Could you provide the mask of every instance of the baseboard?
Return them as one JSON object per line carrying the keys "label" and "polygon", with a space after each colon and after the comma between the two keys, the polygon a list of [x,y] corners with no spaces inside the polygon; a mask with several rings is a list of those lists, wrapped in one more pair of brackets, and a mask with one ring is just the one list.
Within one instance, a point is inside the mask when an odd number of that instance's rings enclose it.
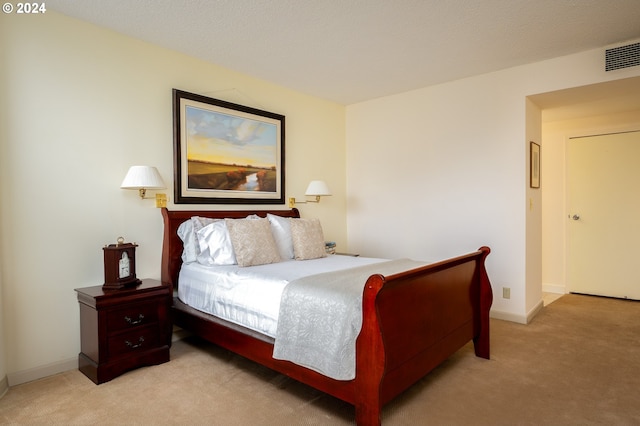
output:
{"label": "baseboard", "polygon": [[565,285],[545,284],[543,282],[542,287],[542,291],[547,293],[562,294],[566,294],[566,287]]}
{"label": "baseboard", "polygon": [[491,318],[503,320],[522,324],[526,324],[530,323],[533,319],[540,311],[544,306],[543,300],[541,300],[525,315],[517,314],[491,309],[490,314]]}
{"label": "baseboard", "polygon": [[65,360],[43,366],[8,374],[7,376],[8,386],[13,386],[44,378],[53,375],[76,369],[78,368],[78,358],[73,358],[71,359]]}
{"label": "baseboard", "polygon": [[9,388],[8,379],[6,375],[1,381],[0,379],[0,398],[1,398],[5,395]]}
{"label": "baseboard", "polygon": [[527,315],[527,324],[529,324],[534,318],[542,309],[544,306],[544,302],[545,301],[541,300],[533,307],[535,308],[531,309]]}
{"label": "baseboard", "polygon": [[[78,358],[73,358],[64,361],[13,373],[8,374],[4,381],[0,381],[0,395],[2,394],[3,384],[6,383],[6,387],[17,385],[44,378],[52,375],[61,373],[78,368]],[[191,333],[175,326],[172,338],[172,342],[188,337]]]}
{"label": "baseboard", "polygon": [[491,309],[490,313],[490,317],[496,319],[508,321],[523,324],[527,324],[527,318],[523,315]]}

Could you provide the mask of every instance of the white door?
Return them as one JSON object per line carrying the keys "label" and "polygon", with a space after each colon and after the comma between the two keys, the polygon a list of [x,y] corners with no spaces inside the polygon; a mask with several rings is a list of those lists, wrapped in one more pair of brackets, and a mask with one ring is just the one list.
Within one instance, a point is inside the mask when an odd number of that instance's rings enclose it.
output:
{"label": "white door", "polygon": [[568,190],[568,288],[572,292],[640,300],[640,269],[636,266],[640,261],[640,131],[569,139],[567,152]]}

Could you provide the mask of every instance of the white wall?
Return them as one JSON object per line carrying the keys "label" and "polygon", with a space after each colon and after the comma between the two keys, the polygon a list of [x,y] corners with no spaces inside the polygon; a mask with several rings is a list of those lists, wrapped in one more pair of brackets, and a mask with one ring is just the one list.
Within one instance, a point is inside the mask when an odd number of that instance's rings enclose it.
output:
{"label": "white wall", "polygon": [[[640,67],[604,73],[604,48],[403,93],[353,105],[347,107],[347,177],[348,215],[347,222],[349,249],[366,255],[423,259],[439,259],[474,250],[483,245],[491,246],[492,252],[488,259],[488,270],[494,291],[493,316],[526,323],[541,305],[542,274],[541,269],[541,198],[546,180],[543,173],[541,191],[529,190],[528,161],[529,141],[541,138],[539,108],[525,100],[528,95],[640,75]],[[511,287],[511,299],[502,299],[502,287]]]}
{"label": "white wall", "polygon": [[569,137],[592,135],[633,130],[640,130],[640,111],[612,113],[576,119],[546,122],[542,125],[542,137],[546,148],[542,153],[542,172],[545,177],[545,189],[543,197],[543,263],[542,274],[543,290],[564,293],[571,291],[567,283],[566,260],[567,228],[568,222],[566,204],[567,200],[566,185],[566,148]]}
{"label": "white wall", "polygon": [[[0,159],[2,203],[0,207],[2,313],[6,329],[0,348],[6,348],[6,370],[11,385],[76,366],[79,344],[79,312],[74,288],[103,284],[103,256],[101,247],[121,236],[138,243],[137,272],[139,277],[159,278],[162,228],[160,212],[151,201],[141,201],[136,192],[118,189],[129,166],[136,164],[156,165],[167,185],[171,209],[173,196],[172,87],[286,115],[286,196],[302,197],[310,179],[325,179],[335,196],[325,198],[319,205],[300,205],[303,216],[321,218],[326,237],[346,247],[345,156],[345,107],[265,82],[48,11],[45,15],[1,15],[0,39],[3,61],[0,88],[2,95],[2,155]],[[264,206],[285,209],[286,205]],[[213,207],[226,210],[228,204]],[[195,208],[180,204],[179,209]]]}

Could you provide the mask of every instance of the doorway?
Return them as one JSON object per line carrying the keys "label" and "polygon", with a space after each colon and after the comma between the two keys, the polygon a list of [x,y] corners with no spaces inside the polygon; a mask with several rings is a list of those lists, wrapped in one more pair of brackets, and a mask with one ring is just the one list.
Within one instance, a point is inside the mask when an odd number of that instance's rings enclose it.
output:
{"label": "doorway", "polygon": [[571,292],[568,268],[569,258],[569,226],[574,224],[568,217],[569,211],[567,189],[567,156],[568,136],[580,136],[640,130],[640,76],[532,95],[528,97],[541,110],[542,174],[541,196],[542,234],[542,292],[562,294]]}

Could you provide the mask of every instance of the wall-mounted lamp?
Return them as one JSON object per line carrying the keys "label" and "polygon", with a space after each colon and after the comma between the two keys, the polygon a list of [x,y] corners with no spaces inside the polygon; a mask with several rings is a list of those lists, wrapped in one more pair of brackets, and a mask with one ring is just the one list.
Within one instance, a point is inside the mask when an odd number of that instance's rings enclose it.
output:
{"label": "wall-mounted lamp", "polygon": [[[121,189],[135,189],[139,190],[140,199],[150,199],[150,197],[145,197],[147,189],[165,189],[166,187],[156,167],[148,166],[132,166],[128,171],[121,185]],[[156,202],[156,207],[166,207],[166,203],[167,199],[166,194],[156,194],[155,198]]]}
{"label": "wall-mounted lamp", "polygon": [[315,180],[310,182],[305,192],[305,196],[315,197],[315,200],[298,201],[293,197],[289,198],[289,207],[292,208],[294,207],[296,203],[319,203],[321,196],[328,196],[332,195],[327,185],[324,181],[319,180]]}

